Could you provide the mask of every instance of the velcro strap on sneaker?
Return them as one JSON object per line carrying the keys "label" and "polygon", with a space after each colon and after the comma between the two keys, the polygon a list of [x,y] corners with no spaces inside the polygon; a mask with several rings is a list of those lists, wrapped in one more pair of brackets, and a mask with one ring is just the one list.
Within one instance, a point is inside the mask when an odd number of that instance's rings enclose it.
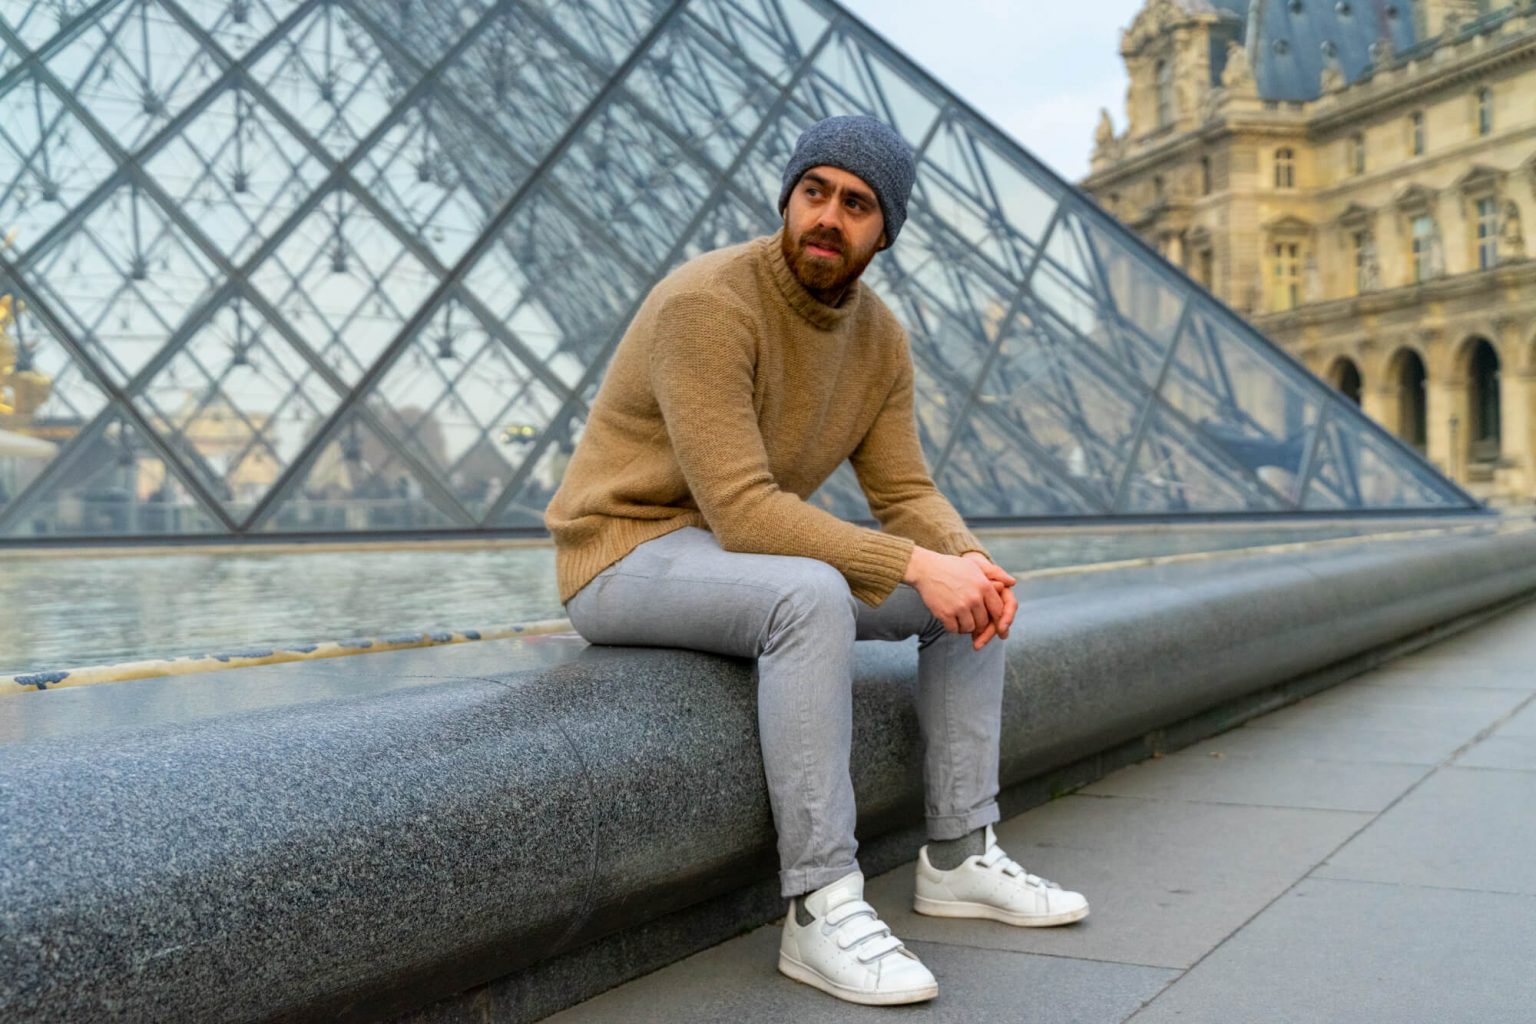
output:
{"label": "velcro strap on sneaker", "polygon": [[903,943],[888,931],[883,937],[874,939],[867,943],[856,955],[858,962],[867,965],[895,951],[904,949]]}

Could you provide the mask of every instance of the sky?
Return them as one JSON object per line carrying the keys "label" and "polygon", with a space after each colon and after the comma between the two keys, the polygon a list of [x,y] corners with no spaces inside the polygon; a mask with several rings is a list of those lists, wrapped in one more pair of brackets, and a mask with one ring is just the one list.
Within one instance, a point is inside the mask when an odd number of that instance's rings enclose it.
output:
{"label": "sky", "polygon": [[1118,49],[1121,30],[1128,26],[1145,0],[842,0],[845,6],[1063,176],[1075,182],[1086,174],[1100,107],[1107,107],[1119,131],[1123,129],[1126,77]]}

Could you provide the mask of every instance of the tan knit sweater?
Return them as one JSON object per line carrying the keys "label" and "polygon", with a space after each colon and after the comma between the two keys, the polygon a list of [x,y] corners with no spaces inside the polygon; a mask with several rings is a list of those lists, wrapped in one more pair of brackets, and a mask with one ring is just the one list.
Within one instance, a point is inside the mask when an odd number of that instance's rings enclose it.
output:
{"label": "tan knit sweater", "polygon": [[[819,302],[793,277],[775,235],[699,256],[668,276],[647,297],[619,345],[593,405],[585,430],[544,518],[557,547],[557,580],[562,603],[641,543],[687,526],[709,528],[728,551],[804,556],[821,560],[843,572],[855,597],[876,606],[901,582],[914,542],[949,555],[984,549],[932,482],[923,461],[913,415],[913,372],[905,332],[883,302],[866,286],[857,283],[837,308]],[[847,523],[804,501],[846,459],[850,459],[882,530]]]}

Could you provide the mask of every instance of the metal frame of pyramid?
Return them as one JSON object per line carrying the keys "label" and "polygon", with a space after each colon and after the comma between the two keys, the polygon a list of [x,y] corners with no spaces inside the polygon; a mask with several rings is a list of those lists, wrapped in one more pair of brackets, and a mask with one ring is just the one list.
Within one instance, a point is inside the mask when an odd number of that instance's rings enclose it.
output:
{"label": "metal frame of pyramid", "polygon": [[[344,0],[271,3],[260,0],[0,0],[0,238],[0,294],[12,295],[9,375],[47,398],[19,419],[0,375],[0,427],[56,442],[56,453],[0,471],[0,543],[83,536],[195,536],[537,529],[609,356],[644,294],[690,255],[774,229],[778,173],[800,129],[828,113],[867,112],[895,124],[919,154],[919,180],[900,244],[876,259],[867,277],[911,330],[921,435],[936,480],[966,517],[983,522],[1045,518],[1476,510],[1477,502],[1266,340],[838,5],[820,0],[466,0]],[[812,500],[853,519],[869,512],[846,466]]]}

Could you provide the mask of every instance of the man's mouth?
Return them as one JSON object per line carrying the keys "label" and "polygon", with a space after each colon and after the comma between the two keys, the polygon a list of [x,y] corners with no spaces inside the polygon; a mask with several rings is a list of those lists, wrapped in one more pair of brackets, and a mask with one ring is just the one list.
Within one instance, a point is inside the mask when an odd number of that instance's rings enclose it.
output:
{"label": "man's mouth", "polygon": [[841,254],[841,250],[827,245],[808,241],[805,245],[805,250],[808,254],[824,258],[840,258]]}

